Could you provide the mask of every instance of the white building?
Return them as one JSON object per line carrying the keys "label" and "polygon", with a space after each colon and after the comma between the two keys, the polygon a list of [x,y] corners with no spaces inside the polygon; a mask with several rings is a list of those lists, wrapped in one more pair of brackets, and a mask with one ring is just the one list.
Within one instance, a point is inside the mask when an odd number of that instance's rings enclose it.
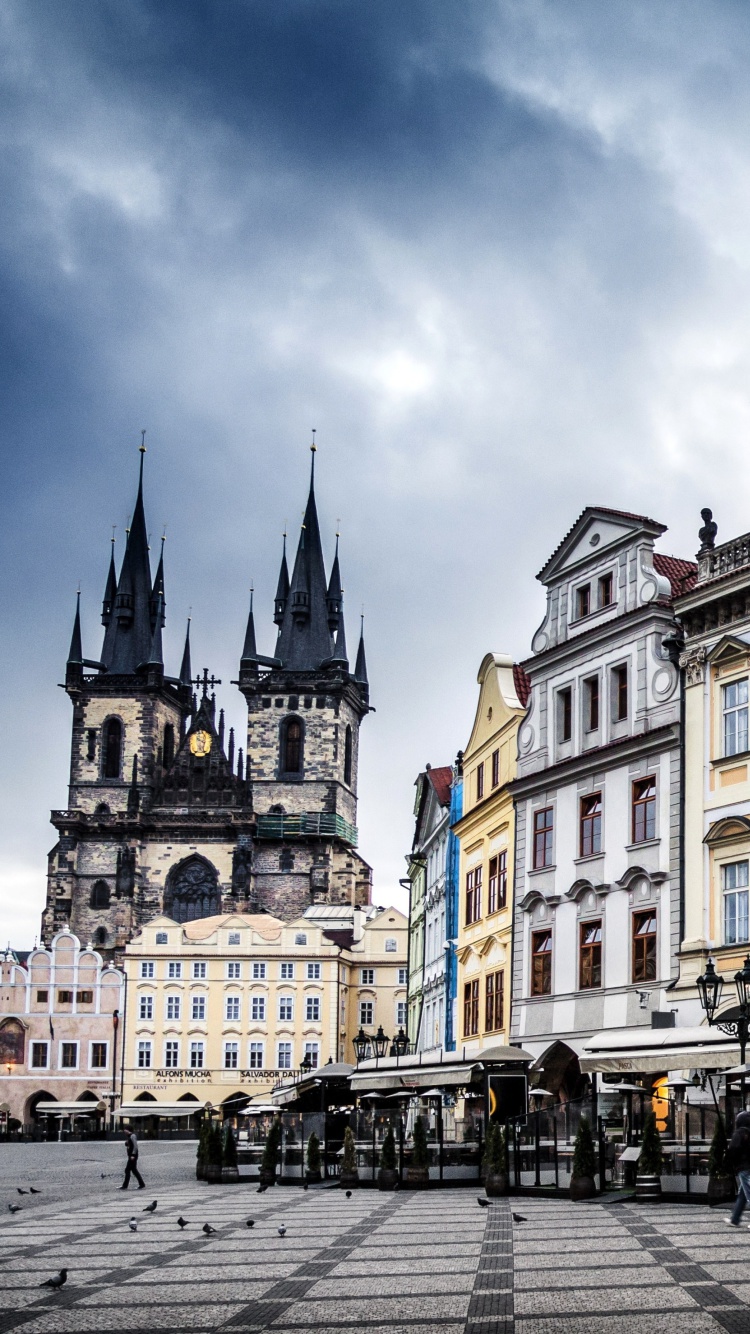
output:
{"label": "white building", "polygon": [[414,965],[417,964],[416,981],[421,1003],[415,1042],[419,1051],[444,1047],[446,1039],[446,1018],[448,1011],[447,944],[446,863],[450,823],[451,786],[454,772],[450,766],[435,768],[428,767],[418,776],[415,808],[416,820],[413,850],[409,861],[422,861],[424,892],[421,907],[421,933],[417,933],[422,955],[412,962],[412,981],[415,976]]}

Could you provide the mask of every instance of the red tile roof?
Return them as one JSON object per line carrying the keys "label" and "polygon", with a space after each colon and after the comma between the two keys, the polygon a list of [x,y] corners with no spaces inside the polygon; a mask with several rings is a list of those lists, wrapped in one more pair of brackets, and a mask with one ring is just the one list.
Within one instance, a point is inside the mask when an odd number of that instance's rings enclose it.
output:
{"label": "red tile roof", "polygon": [[522,706],[526,707],[530,693],[531,687],[530,681],[523,667],[519,664],[513,663],[513,678],[516,691],[519,700]]}
{"label": "red tile roof", "polygon": [[669,579],[672,597],[676,598],[689,591],[694,587],[697,577],[697,566],[694,562],[654,552],[653,563],[656,571]]}
{"label": "red tile roof", "polygon": [[431,782],[440,805],[445,807],[450,806],[451,794],[450,790],[453,779],[453,771],[451,766],[432,768],[426,771]]}

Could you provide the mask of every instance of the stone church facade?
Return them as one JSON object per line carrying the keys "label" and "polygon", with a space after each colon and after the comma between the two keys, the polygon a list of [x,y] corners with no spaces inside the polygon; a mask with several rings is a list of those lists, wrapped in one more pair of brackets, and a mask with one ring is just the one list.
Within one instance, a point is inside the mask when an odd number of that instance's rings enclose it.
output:
{"label": "stone church facade", "polygon": [[236,681],[248,705],[246,748],[236,747],[232,728],[226,736],[222,711],[217,712],[214,678],[206,671],[192,678],[189,625],[179,674],[166,673],[162,651],[165,599],[163,552],[152,579],[143,496],[143,452],[136,504],[119,576],[112,553],[102,609],[104,636],[99,660],[84,659],[78,607],[64,680],[73,708],[70,779],[67,809],[51,812],[58,839],[50,854],[42,936],[47,942],[66,925],[109,957],[117,957],[142,924],[160,912],[181,923],[230,911],[269,914],[293,922],[313,903],[370,904],[372,870],[357,852],[357,783],[360,725],[370,708],[363,636],[352,671],[347,655],[338,549],[327,579],[315,499],[313,454],[310,489],[291,579],[284,550],[274,608],[278,637],[273,659],[257,653],[252,602]]}

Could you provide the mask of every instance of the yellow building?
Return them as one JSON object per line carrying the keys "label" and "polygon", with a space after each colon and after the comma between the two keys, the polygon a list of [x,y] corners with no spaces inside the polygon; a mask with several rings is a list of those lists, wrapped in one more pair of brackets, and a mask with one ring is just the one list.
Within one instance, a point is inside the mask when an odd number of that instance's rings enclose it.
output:
{"label": "yellow building", "polygon": [[161,915],[145,925],[126,948],[124,962],[127,984],[125,1058],[122,1110],[142,1113],[142,1103],[162,1105],[167,1116],[185,1115],[184,1106],[195,1102],[237,1110],[253,1097],[263,1102],[277,1083],[330,1061],[355,1063],[352,1041],[361,1026],[369,1037],[381,1026],[390,1038],[406,1020],[406,918],[397,909],[357,908],[321,904],[290,925],[267,914],[217,916],[181,924]]}
{"label": "yellow building", "polygon": [[459,843],[458,1010],[457,1041],[459,1049],[477,1050],[508,1043],[510,1025],[512,902],[514,846],[514,807],[508,786],[516,774],[517,734],[529,692],[524,672],[507,656],[489,653],[484,657],[478,675],[480,690],[474,726],[463,758],[463,817],[454,828]]}

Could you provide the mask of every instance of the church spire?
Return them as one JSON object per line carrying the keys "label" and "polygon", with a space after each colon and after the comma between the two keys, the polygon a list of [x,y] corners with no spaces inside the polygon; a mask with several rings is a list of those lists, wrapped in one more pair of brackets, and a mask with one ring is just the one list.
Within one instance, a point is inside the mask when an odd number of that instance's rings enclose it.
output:
{"label": "church spire", "polygon": [[163,670],[162,628],[164,623],[164,603],[163,596],[160,591],[157,598],[154,629],[152,637],[150,653],[145,666],[150,671],[155,669]]}
{"label": "church spire", "polygon": [[185,642],[179,678],[181,686],[185,687],[189,690],[192,683],[191,659],[190,648],[190,617],[188,617],[187,624]]}
{"label": "church spire", "polygon": [[111,541],[111,551],[109,569],[105,589],[102,607],[102,622],[105,627],[109,625],[116,595],[117,585],[114,552],[115,539],[113,534]]}
{"label": "church spire", "polygon": [[280,627],[282,623],[288,599],[290,585],[286,554],[286,531],[283,535],[283,552],[275,600],[274,621]]}
{"label": "church spire", "polygon": [[366,661],[364,639],[364,614],[362,614],[360,636],[355,667],[354,678],[357,683],[364,687],[366,693],[368,689],[368,682]]}
{"label": "church spire", "polygon": [[311,447],[312,456],[310,488],[287,599],[279,631],[276,654],[285,669],[308,671],[316,669],[332,655],[331,635],[328,623],[327,586],[314,489],[314,468],[315,444]]}
{"label": "church spire", "polygon": [[257,652],[254,622],[253,601],[254,588],[250,589],[250,605],[245,637],[240,666],[240,670],[251,668],[257,664]]}
{"label": "church spire", "polygon": [[327,591],[328,624],[331,634],[335,635],[338,629],[342,611],[342,592],[339,562],[339,536],[337,532],[335,553],[333,565]]}
{"label": "church spire", "polygon": [[102,654],[102,661],[111,674],[130,675],[149,658],[153,633],[151,605],[152,589],[147,533],[143,497],[143,471],[145,446],[142,442],[137,497],[118,582],[113,611],[105,632]]}
{"label": "church spire", "polygon": [[68,670],[73,669],[80,672],[83,666],[82,645],[81,625],[80,618],[80,588],[77,592],[76,610],[67,663]]}
{"label": "church spire", "polygon": [[155,621],[157,605],[160,595],[162,600],[162,625],[165,619],[165,612],[164,563],[164,548],[166,540],[166,532],[161,537],[161,546],[160,557],[152,589],[150,604],[152,623]]}

